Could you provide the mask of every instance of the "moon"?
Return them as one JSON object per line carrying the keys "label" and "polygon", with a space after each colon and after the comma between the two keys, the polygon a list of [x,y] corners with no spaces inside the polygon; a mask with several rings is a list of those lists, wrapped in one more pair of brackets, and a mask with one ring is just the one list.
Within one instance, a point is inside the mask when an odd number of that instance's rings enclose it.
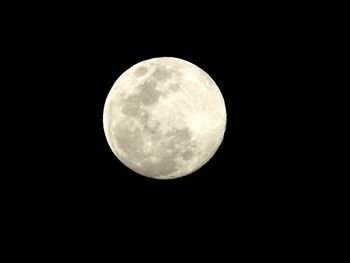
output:
{"label": "moon", "polygon": [[138,63],[126,70],[116,81],[109,92],[105,102],[103,113],[103,127],[108,144],[115,155],[123,164],[138,174],[151,178],[160,179],[172,179],[188,175],[199,169],[210,160],[222,143],[226,127],[226,110],[224,100],[220,90],[210,76],[197,66],[187,61],[178,58],[168,57],[160,57],[146,60]]}

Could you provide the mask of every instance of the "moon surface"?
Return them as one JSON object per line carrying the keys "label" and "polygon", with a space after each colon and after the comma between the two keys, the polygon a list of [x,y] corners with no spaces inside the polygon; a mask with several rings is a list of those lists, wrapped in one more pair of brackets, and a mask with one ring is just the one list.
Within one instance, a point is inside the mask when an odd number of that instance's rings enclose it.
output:
{"label": "moon surface", "polygon": [[166,57],[160,57],[143,61],[136,64],[127,70],[117,79],[106,98],[103,114],[103,125],[108,144],[115,155],[122,163],[138,174],[155,179],[172,179],[187,175],[197,170],[210,160],[217,150],[223,140],[226,124],[226,112],[224,100],[218,87],[208,74],[194,64],[178,58]]}

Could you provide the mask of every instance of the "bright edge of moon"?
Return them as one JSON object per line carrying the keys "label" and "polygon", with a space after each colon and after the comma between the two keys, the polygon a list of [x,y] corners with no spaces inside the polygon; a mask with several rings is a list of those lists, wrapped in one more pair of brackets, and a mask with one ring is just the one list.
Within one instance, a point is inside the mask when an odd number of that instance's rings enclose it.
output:
{"label": "bright edge of moon", "polygon": [[215,153],[223,140],[226,127],[226,110],[224,100],[219,89],[210,76],[197,66],[187,61],[178,58],[168,57],[160,57],[139,62],[127,70],[117,79],[106,98],[103,114],[103,126],[107,141],[114,154],[122,163],[135,172],[144,176],[157,179],[171,179],[181,177],[193,173],[209,161]]}

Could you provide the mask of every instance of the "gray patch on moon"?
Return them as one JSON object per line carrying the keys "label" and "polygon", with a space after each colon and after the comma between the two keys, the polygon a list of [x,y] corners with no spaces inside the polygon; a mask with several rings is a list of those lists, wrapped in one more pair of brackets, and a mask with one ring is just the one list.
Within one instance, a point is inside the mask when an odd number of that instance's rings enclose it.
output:
{"label": "gray patch on moon", "polygon": [[154,88],[156,87],[156,83],[151,81],[146,81],[145,83],[140,85],[140,86],[137,88],[142,90],[141,91],[138,96],[140,96],[141,100],[144,105],[148,105],[153,104],[157,102],[162,93]]}
{"label": "gray patch on moon", "polygon": [[171,76],[172,74],[172,72],[164,67],[157,67],[155,71],[154,71],[152,75],[155,79],[159,81],[164,80],[165,80]]}
{"label": "gray patch on moon", "polygon": [[146,67],[140,66],[142,67],[138,67],[135,71],[135,73],[134,73],[136,77],[140,77],[146,74],[148,70]]}
{"label": "gray patch on moon", "polygon": [[153,127],[149,126],[146,122],[144,127],[146,131],[147,130],[152,136],[157,136],[159,132],[157,129],[157,127]]}
{"label": "gray patch on moon", "polygon": [[181,86],[177,83],[172,83],[168,85],[168,89],[173,92],[175,92],[179,91],[180,87]]}
{"label": "gray patch on moon", "polygon": [[122,109],[123,114],[130,117],[138,117],[142,116],[142,112],[145,116],[149,114],[143,110],[143,106],[146,105],[150,105],[155,104],[158,100],[162,93],[154,88],[156,87],[156,83],[152,81],[146,81],[146,82],[136,87],[136,89],[141,91],[139,93],[135,95],[131,95],[124,100],[124,105]]}
{"label": "gray patch on moon", "polygon": [[182,159],[186,161],[191,159],[193,155],[193,152],[189,150],[186,151],[181,155]]}
{"label": "gray patch on moon", "polygon": [[125,104],[122,109],[122,113],[128,116],[137,116],[140,114],[140,110],[141,100],[139,96],[135,95],[131,95],[125,100]]}

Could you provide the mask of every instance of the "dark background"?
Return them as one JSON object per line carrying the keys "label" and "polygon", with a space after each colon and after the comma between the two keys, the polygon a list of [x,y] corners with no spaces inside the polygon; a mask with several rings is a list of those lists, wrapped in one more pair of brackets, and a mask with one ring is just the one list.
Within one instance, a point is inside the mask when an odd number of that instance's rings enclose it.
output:
{"label": "dark background", "polygon": [[[186,240],[189,236],[224,235],[226,239],[238,235],[243,244],[252,235],[262,239],[274,232],[275,237],[296,231],[305,214],[312,210],[313,197],[309,191],[312,179],[304,175],[309,171],[300,167],[307,161],[307,149],[300,149],[300,136],[304,131],[303,120],[298,119],[308,81],[304,77],[310,73],[309,66],[314,45],[309,40],[314,32],[313,21],[307,21],[307,15],[281,6],[278,12],[268,6],[190,8],[182,5],[157,8],[147,11],[140,5],[134,13],[132,7],[102,8],[87,5],[65,8],[49,7],[37,16],[32,16],[15,27],[11,32],[16,38],[12,60],[13,64],[21,68],[21,75],[27,84],[22,86],[23,113],[19,135],[25,133],[25,149],[23,167],[18,166],[17,186],[22,189],[19,203],[28,210],[40,224],[54,224],[56,230],[85,237],[125,231],[143,233],[141,239],[153,235],[178,237]],[[108,92],[120,74],[136,63],[146,59],[162,56],[178,57],[192,62],[208,73],[218,85],[224,98],[227,112],[227,127],[223,142],[214,157],[203,167],[191,175],[174,180],[162,181],[142,177],[125,167],[112,153],[105,138],[102,123],[103,106]]]}

